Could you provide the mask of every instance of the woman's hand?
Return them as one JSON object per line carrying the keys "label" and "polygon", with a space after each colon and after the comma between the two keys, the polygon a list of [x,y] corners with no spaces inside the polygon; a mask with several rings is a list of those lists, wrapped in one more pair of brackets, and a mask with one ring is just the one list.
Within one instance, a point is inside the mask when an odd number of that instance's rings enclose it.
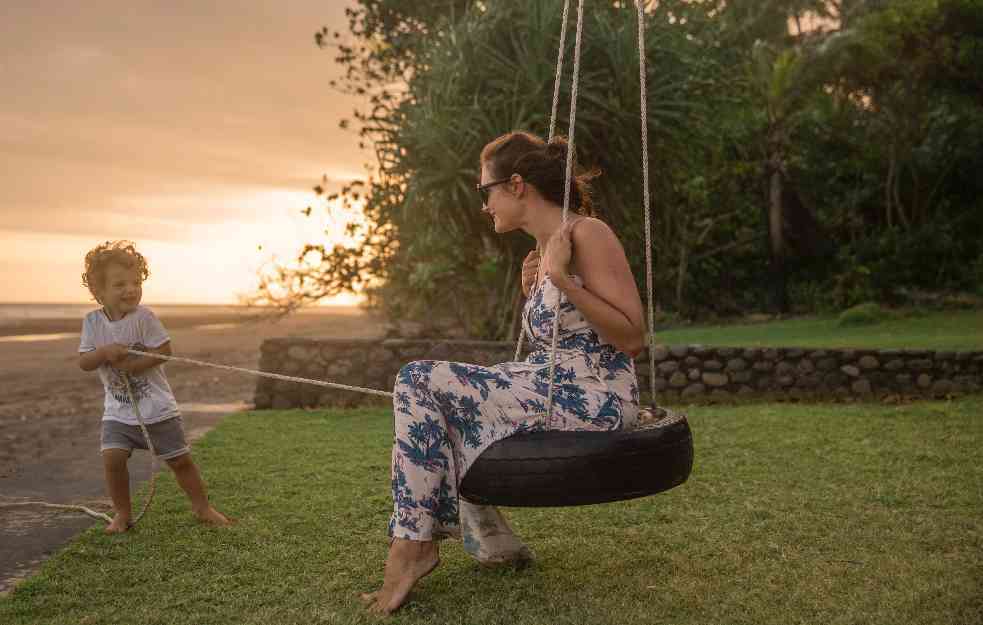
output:
{"label": "woman's hand", "polygon": [[546,268],[554,284],[559,280],[564,280],[567,276],[572,254],[571,232],[574,222],[569,220],[554,233],[547,244],[546,259]]}
{"label": "woman's hand", "polygon": [[526,257],[522,264],[521,275],[521,286],[524,294],[527,298],[531,290],[536,283],[538,275],[540,261],[540,257],[538,249],[533,249]]}

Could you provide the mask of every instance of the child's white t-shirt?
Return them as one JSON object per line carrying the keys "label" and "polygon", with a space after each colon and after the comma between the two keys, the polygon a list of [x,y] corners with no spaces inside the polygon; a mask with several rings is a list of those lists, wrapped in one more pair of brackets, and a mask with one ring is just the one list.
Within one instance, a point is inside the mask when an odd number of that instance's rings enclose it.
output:
{"label": "child's white t-shirt", "polygon": [[[117,321],[111,321],[103,308],[86,314],[83,323],[79,353],[89,352],[110,343],[121,343],[135,349],[147,348],[156,349],[171,339],[154,313],[144,306],[140,306]],[[172,391],[163,370],[163,365],[158,365],[138,374],[129,374],[132,391],[144,422],[148,424],[165,420],[180,414]],[[133,425],[138,425],[136,414],[132,408],[122,373],[106,361],[98,369],[105,391],[105,403],[103,420],[113,420]]]}

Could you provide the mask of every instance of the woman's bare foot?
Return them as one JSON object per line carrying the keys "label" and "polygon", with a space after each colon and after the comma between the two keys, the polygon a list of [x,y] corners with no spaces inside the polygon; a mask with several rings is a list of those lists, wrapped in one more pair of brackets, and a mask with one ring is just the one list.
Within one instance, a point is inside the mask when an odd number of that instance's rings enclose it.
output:
{"label": "woman's bare foot", "polygon": [[105,528],[104,532],[107,534],[125,533],[129,528],[130,522],[130,517],[120,514],[114,515],[110,524]]}
{"label": "woman's bare foot", "polygon": [[235,522],[209,505],[208,507],[201,511],[194,511],[195,516],[203,523],[210,525],[223,527],[232,525]]}
{"label": "woman's bare foot", "polygon": [[405,601],[410,591],[416,583],[435,569],[439,565],[438,546],[435,541],[414,541],[396,538],[391,544],[385,566],[384,583],[382,588],[376,592],[362,594],[361,598],[371,612],[388,615],[398,609]]}

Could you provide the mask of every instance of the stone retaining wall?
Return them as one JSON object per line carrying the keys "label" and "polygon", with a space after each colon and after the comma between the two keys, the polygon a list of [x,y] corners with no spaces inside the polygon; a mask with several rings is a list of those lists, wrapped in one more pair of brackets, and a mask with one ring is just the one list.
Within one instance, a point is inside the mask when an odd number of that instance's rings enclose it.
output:
{"label": "stone retaining wall", "polygon": [[[664,404],[682,400],[689,402],[718,401],[758,398],[806,400],[839,398],[908,397],[941,397],[983,390],[983,352],[915,350],[824,350],[793,348],[756,348],[689,346],[656,346],[656,397]],[[514,345],[506,342],[417,339],[325,339],[271,338],[262,343],[260,368],[265,371],[387,391],[391,391],[396,374],[408,362],[425,359],[448,360],[488,365],[513,359]],[[390,403],[387,398],[305,384],[258,378],[254,402],[258,409],[327,406],[352,406]],[[644,352],[636,361],[641,391],[649,390],[648,356]]]}

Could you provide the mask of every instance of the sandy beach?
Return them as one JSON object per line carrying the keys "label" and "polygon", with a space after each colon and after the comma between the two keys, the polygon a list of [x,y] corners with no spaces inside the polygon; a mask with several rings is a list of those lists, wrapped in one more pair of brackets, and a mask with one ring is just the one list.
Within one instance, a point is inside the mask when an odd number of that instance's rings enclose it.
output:
{"label": "sandy beach", "polygon": [[[36,319],[13,326],[8,323],[0,328],[0,500],[17,501],[38,499],[51,502],[81,504],[108,511],[102,480],[101,460],[98,451],[104,389],[97,374],[78,369],[78,331],[82,320]],[[176,356],[252,369],[257,369],[262,340],[273,337],[379,337],[382,325],[358,308],[337,307],[305,311],[283,319],[245,322],[238,316],[226,313],[162,316]],[[36,569],[41,560],[93,521],[83,515],[33,508],[0,508],[0,593],[7,591],[16,580]],[[165,364],[165,370],[184,417],[185,427],[193,442],[229,413],[251,408],[256,376],[175,362]],[[135,482],[148,478],[150,461],[143,452],[131,460],[131,478]],[[36,335],[63,335],[68,335],[39,341]]]}

